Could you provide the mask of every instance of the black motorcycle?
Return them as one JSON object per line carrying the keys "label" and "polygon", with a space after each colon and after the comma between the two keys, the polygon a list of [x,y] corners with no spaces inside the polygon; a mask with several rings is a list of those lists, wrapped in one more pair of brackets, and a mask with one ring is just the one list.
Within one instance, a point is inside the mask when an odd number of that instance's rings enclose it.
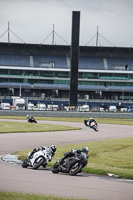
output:
{"label": "black motorcycle", "polygon": [[37,123],[37,122],[33,116],[31,116],[27,115],[27,119],[29,123]]}
{"label": "black motorcycle", "polygon": [[57,159],[57,162],[53,165],[52,172],[54,173],[58,173],[60,172],[65,173],[69,173],[69,175],[73,176],[78,174],[78,173],[82,172],[82,168],[86,166],[88,161],[88,155],[87,157],[86,153],[82,152],[81,154],[76,154],[75,156],[69,157],[64,160],[62,164],[61,164],[59,159]]}
{"label": "black motorcycle", "polygon": [[37,122],[34,118],[30,118],[29,117],[28,122],[33,123],[37,123]]}

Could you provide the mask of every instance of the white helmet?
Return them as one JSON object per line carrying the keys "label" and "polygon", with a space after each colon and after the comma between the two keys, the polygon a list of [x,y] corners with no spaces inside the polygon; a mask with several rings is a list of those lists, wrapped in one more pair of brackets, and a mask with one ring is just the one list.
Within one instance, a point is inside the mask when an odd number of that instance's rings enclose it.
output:
{"label": "white helmet", "polygon": [[29,116],[30,115],[25,116],[28,118]]}
{"label": "white helmet", "polygon": [[90,118],[91,121],[93,118]]}
{"label": "white helmet", "polygon": [[51,148],[54,153],[56,150],[56,146],[54,145],[52,145]]}
{"label": "white helmet", "polygon": [[82,152],[86,153],[87,155],[89,151],[89,148],[85,146],[85,147],[82,148]]}

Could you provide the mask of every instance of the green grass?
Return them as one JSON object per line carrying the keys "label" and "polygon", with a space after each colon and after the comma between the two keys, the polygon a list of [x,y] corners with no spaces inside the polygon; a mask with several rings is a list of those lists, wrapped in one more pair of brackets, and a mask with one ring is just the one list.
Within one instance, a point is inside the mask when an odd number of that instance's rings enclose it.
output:
{"label": "green grass", "polygon": [[57,125],[41,124],[34,124],[33,122],[33,124],[25,122],[8,122],[0,121],[0,133],[10,133],[27,132],[45,132],[56,131],[60,131],[77,130],[81,128],[79,128],[68,126]]}
{"label": "green grass", "polygon": [[[52,161],[52,162],[47,164],[51,167],[55,163],[57,158],[59,158],[63,157],[63,153],[70,151],[72,149],[80,149],[84,146],[88,146],[90,150],[89,154],[89,158],[87,166],[82,171],[93,174],[106,175],[107,173],[111,173],[119,175],[124,178],[133,179],[133,139],[132,137],[130,138],[115,139],[99,141],[83,143],[67,145],[63,146],[58,146],[55,156]],[[28,152],[32,150],[30,149],[28,150],[15,152],[15,154],[19,155],[19,160],[24,160],[27,156]]]}
{"label": "green grass", "polygon": [[[99,124],[113,124],[128,125],[133,125],[133,119],[120,119],[116,118],[118,119],[106,118],[95,118],[95,119],[98,123]],[[70,118],[66,117],[35,117],[36,120],[52,121],[64,121],[75,122],[79,122],[83,123],[83,122],[85,118],[78,118],[68,117]],[[14,119],[18,120],[21,119],[26,120],[26,117],[24,116],[0,116],[0,119]],[[88,119],[90,117],[92,116],[90,115],[89,114],[91,113],[88,113]]]}
{"label": "green grass", "polygon": [[[70,145],[60,146],[58,147],[54,158],[51,163],[48,163],[48,166],[52,167],[58,157],[60,158],[63,157],[63,153],[69,151],[73,148],[78,149],[76,148],[81,148],[84,146],[88,146],[90,150],[89,154],[89,158],[87,166],[82,170],[87,173],[105,175],[109,172],[109,173],[113,173],[119,175],[123,178],[133,179],[133,138],[124,138],[122,139],[116,139],[101,141],[83,143]],[[59,130],[68,130],[68,126],[60,126],[41,124],[33,124],[14,122],[0,122],[0,133],[5,132],[3,133],[14,132],[26,132],[30,131],[30,132],[34,131],[35,132],[39,131],[39,132]],[[44,195],[28,194],[17,193],[5,192],[0,192],[0,199],[5,200],[37,200],[35,199],[42,200],[73,200],[68,198],[48,196]],[[108,118],[104,119],[100,118],[95,118],[99,124],[114,124],[129,125],[133,125],[133,119],[112,119]],[[83,123],[84,118],[69,118],[53,117],[55,118],[49,117],[36,117],[37,120],[52,121],[62,121],[79,122]],[[24,160],[27,156],[28,152],[33,149],[28,150],[20,151],[13,153],[19,155],[19,159]],[[24,117],[0,116],[0,119],[27,119]],[[69,127],[69,130],[76,129],[76,128]]]}
{"label": "green grass", "polygon": [[84,200],[82,199],[73,199],[62,197],[56,197],[43,195],[31,194],[14,193],[12,192],[0,192],[0,199],[3,200]]}

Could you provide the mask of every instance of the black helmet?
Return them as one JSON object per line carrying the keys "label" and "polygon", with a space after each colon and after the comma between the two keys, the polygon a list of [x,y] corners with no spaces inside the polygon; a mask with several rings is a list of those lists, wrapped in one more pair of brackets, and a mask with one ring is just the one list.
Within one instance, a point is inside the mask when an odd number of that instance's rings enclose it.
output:
{"label": "black helmet", "polygon": [[89,151],[89,148],[87,147],[83,147],[82,150],[83,153],[84,151],[87,155]]}
{"label": "black helmet", "polygon": [[54,153],[56,150],[56,146],[54,145],[52,145],[51,148]]}

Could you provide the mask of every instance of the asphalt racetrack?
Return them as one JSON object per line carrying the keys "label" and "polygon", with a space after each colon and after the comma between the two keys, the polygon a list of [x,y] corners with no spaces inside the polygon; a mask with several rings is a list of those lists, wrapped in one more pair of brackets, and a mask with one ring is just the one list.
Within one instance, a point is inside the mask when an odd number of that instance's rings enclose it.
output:
{"label": "asphalt racetrack", "polygon": [[[109,177],[103,176],[87,175],[83,173],[73,177],[66,174],[53,174],[49,168],[45,169],[41,168],[37,170],[33,170],[29,168],[25,169],[20,166],[7,163],[0,160],[0,191],[27,193],[42,194],[56,196],[72,198],[81,198],[97,200],[133,200],[133,181],[127,181],[123,179],[116,179]],[[10,153],[20,150],[28,149],[40,146],[49,146],[55,143],[58,151],[58,146],[68,144],[79,143],[89,141],[93,141],[107,139],[129,137],[133,136],[133,126],[117,125],[107,125],[99,124],[99,132],[95,132],[92,130],[85,127],[83,123],[67,122],[42,121],[38,121],[38,123],[53,124],[57,124],[73,126],[82,128],[81,130],[67,131],[32,133],[20,133],[0,134],[0,155],[4,155]],[[20,122],[24,122],[24,120],[16,120]],[[14,120],[8,120],[11,121],[16,121]]]}

